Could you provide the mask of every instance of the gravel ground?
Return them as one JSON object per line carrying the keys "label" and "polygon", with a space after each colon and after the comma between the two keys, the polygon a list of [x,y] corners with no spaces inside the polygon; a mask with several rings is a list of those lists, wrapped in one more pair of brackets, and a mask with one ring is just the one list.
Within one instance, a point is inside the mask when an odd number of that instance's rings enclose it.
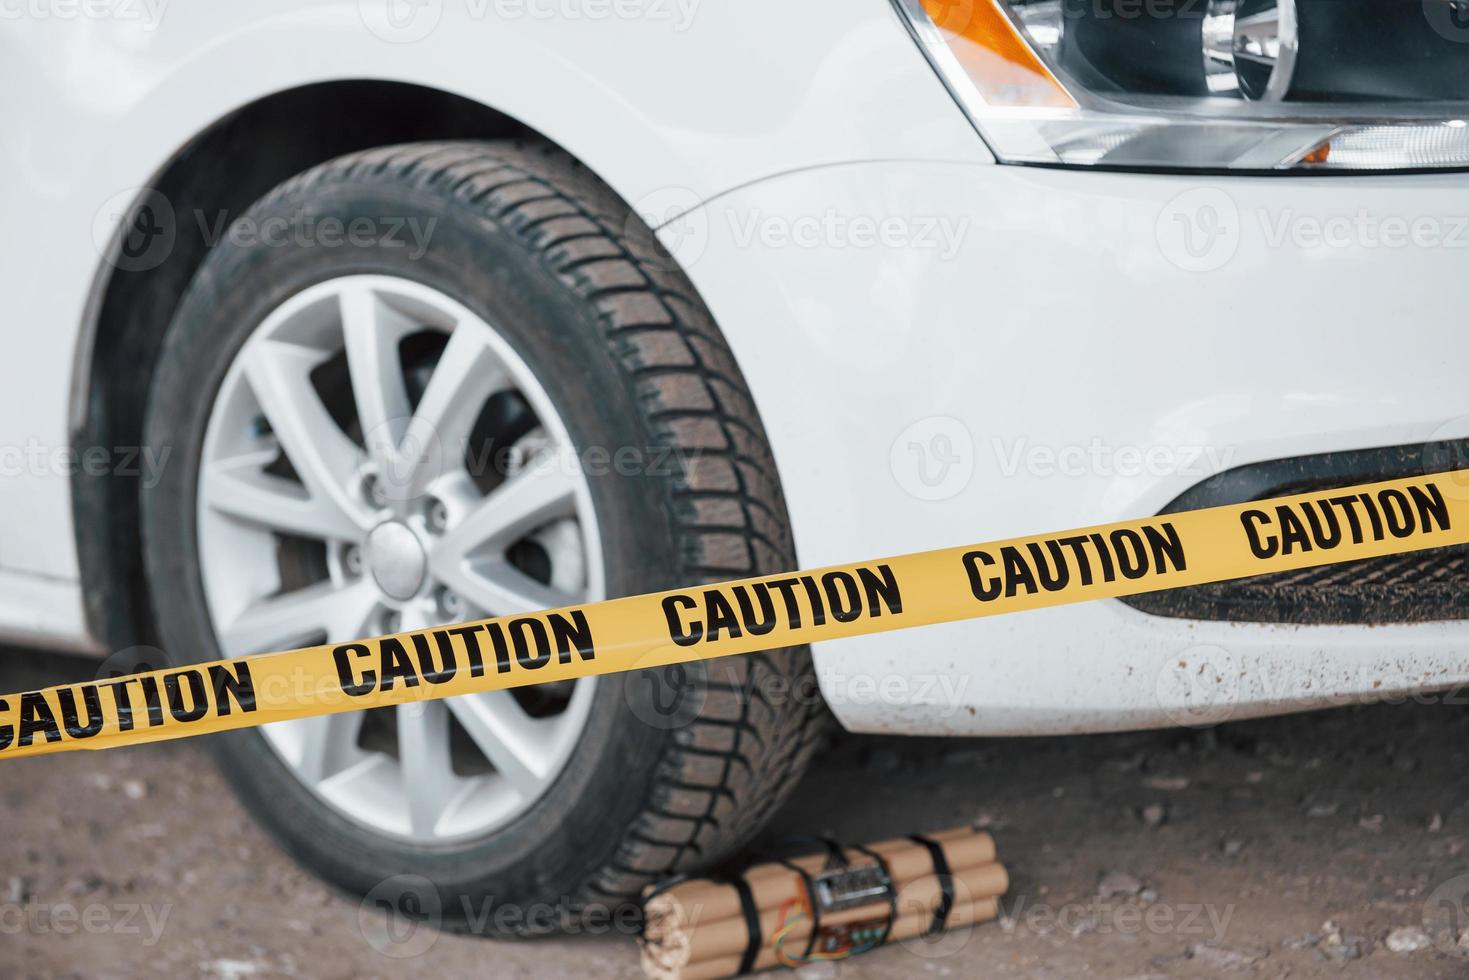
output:
{"label": "gravel ground", "polygon": [[[885,949],[841,964],[806,967],[802,977],[954,976],[1151,978],[1208,976],[1449,978],[1469,973],[1469,709],[1453,696],[1429,704],[1377,705],[1193,731],[1027,740],[909,740],[844,736],[834,739],[770,836],[820,833],[857,841],[975,821],[993,830],[1014,879],[1003,920],[937,942]],[[388,935],[381,913],[332,892],[296,868],[244,815],[194,744],[184,742],[7,763],[0,776],[0,977],[417,977],[639,977],[635,945],[621,934],[505,944],[417,928]],[[93,665],[27,651],[0,651],[0,688],[12,690],[92,676]]]}

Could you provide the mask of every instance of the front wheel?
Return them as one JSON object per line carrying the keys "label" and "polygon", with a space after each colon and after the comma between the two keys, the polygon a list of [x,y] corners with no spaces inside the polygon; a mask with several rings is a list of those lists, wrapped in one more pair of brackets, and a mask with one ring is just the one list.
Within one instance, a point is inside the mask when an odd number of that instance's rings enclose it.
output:
{"label": "front wheel", "polygon": [[[173,447],[175,462],[142,500],[146,572],[165,649],[180,660],[235,656],[794,568],[787,517],[763,429],[727,345],[687,279],[617,196],[564,155],[532,144],[444,143],[384,148],[335,160],[286,182],[245,216],[254,228],[315,229],[303,234],[229,238],[208,256],[171,326],[148,405],[148,444]],[[648,672],[288,722],[214,737],[219,764],[245,803],[298,860],[359,895],[403,874],[431,882],[446,922],[515,936],[541,928],[523,917],[483,915],[485,899],[521,908],[622,902],[651,880],[718,860],[742,844],[787,795],[809,759],[822,713],[804,648]],[[363,230],[359,237],[325,239],[328,228]]]}

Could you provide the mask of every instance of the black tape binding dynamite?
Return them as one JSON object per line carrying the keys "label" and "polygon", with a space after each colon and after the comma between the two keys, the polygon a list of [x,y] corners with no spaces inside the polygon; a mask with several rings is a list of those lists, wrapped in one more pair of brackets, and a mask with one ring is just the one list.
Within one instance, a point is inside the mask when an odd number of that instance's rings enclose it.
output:
{"label": "black tape binding dynamite", "polygon": [[[829,839],[820,839],[827,852],[826,866],[813,875],[798,865],[783,859],[781,863],[795,871],[802,883],[803,891],[782,905],[778,927],[771,938],[780,964],[791,967],[816,960],[839,959],[865,951],[885,942],[892,929],[897,907],[896,889],[885,862],[879,855],[860,847],[866,862],[850,863],[842,846]],[[810,919],[810,931],[799,954],[787,948],[788,936],[803,917]],[[830,914],[870,906],[874,917],[848,923],[830,924]],[[759,945],[753,944],[745,953],[752,962]]]}

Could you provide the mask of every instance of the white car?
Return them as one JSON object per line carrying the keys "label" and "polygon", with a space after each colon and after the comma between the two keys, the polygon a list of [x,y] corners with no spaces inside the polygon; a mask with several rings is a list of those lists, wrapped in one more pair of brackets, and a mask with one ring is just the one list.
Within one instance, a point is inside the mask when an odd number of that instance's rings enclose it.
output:
{"label": "white car", "polygon": [[[0,380],[0,628],[13,640],[128,658],[211,659],[712,580],[888,555],[1453,467],[1469,434],[1463,282],[1469,234],[1469,9],[1463,0],[384,0],[206,4],[151,0],[28,0],[0,5],[6,227],[0,251],[10,338]],[[797,781],[830,712],[849,731],[960,735],[1045,734],[1188,724],[1441,689],[1468,681],[1469,573],[1461,550],[849,640],[702,665],[269,726],[212,739],[228,779],[290,853],[337,885],[362,892],[399,873],[428,879],[454,922],[483,898],[571,907],[624,900],[660,877],[717,863],[748,841]],[[494,931],[535,931],[512,916]]]}

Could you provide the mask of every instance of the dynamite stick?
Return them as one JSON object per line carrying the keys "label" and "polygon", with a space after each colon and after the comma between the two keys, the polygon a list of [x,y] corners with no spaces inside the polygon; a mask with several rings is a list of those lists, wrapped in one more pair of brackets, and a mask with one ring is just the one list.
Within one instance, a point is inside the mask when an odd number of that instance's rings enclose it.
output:
{"label": "dynamite stick", "polygon": [[[659,928],[682,928],[741,915],[741,903],[737,889],[731,885],[697,878],[648,899],[644,908],[649,931]],[[950,868],[955,871],[994,862],[996,857],[995,843],[989,834],[964,827],[931,834],[930,838],[940,846]],[[919,877],[933,873],[932,857],[926,849],[907,838],[896,838],[868,845],[868,850],[880,855],[887,861],[892,877],[900,889]],[[777,861],[752,866],[743,876],[750,886],[757,908],[776,908],[793,896],[791,868]],[[823,853],[791,859],[790,863],[810,873],[818,872],[829,858]],[[857,849],[842,848],[843,858],[850,863],[862,863],[872,860]]]}
{"label": "dynamite stick", "polygon": [[[669,968],[650,961],[645,950],[643,961],[645,973],[653,980],[722,980],[740,975],[741,957],[737,955],[702,961],[679,968]],[[968,927],[995,919],[998,915],[998,901],[995,897],[952,908],[947,926],[950,930]],[[905,915],[895,920],[888,943],[916,939],[928,933],[931,926],[931,914],[922,912]],[[752,966],[752,970],[766,970],[783,966],[773,946],[762,949]]]}
{"label": "dynamite stick", "polygon": [[[697,963],[708,959],[740,953],[748,943],[749,935],[744,919],[738,916],[700,925],[688,934],[687,963]],[[954,869],[952,874],[955,903],[1002,896],[1008,888],[1008,876],[1002,864],[991,863],[967,869]],[[930,919],[941,898],[941,884],[931,872],[896,889],[899,915],[925,910]],[[873,908],[869,905],[835,912],[821,918],[824,926],[848,925],[874,920]],[[760,910],[761,933],[765,936],[773,936],[781,925],[782,909],[778,906]],[[786,934],[786,942],[797,951],[803,948],[811,930],[811,920],[805,917]],[[792,895],[801,889],[801,880],[792,874]]]}
{"label": "dynamite stick", "polygon": [[988,835],[963,827],[926,837],[884,840],[860,849],[831,845],[826,852],[753,866],[737,879],[683,881],[651,892],[646,901],[642,957],[647,974],[669,980],[733,976],[745,971],[800,964],[808,959],[839,959],[881,944],[915,937],[939,928],[949,929],[994,917],[993,904],[1008,888],[1008,874],[995,860],[994,842]]}

